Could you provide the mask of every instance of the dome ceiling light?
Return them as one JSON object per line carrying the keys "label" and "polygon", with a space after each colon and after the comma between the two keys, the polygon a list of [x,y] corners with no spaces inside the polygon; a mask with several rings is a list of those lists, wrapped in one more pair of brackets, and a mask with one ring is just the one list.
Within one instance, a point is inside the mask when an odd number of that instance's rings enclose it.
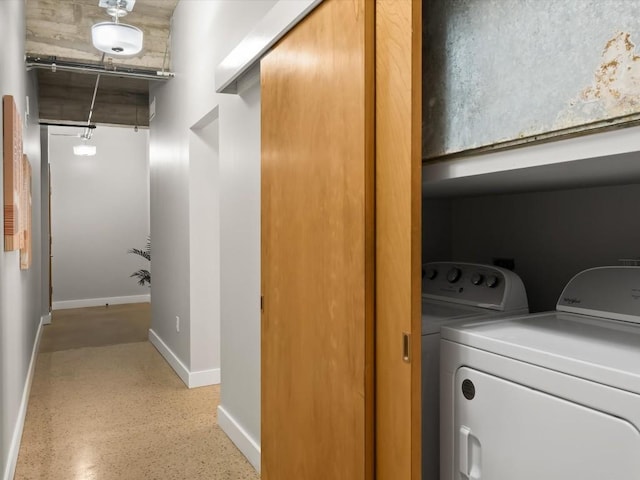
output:
{"label": "dome ceiling light", "polygon": [[83,136],[81,139],[81,143],[73,146],[74,155],[79,156],[95,156],[97,151],[97,147],[95,145],[91,145],[87,143],[87,138]]}
{"label": "dome ceiling light", "polygon": [[136,0],[99,0],[99,6],[106,9],[107,13],[114,19],[110,22],[102,22],[94,24],[91,28],[93,46],[106,54],[117,56],[130,56],[135,55],[142,50],[143,42],[143,32],[138,28],[131,25],[119,23],[119,19],[124,16],[132,10]]}

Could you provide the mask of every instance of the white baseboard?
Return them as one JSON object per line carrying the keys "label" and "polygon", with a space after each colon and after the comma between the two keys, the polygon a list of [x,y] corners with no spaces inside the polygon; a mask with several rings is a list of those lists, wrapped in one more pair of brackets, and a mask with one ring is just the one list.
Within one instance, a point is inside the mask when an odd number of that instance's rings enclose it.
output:
{"label": "white baseboard", "polygon": [[41,321],[42,325],[46,325],[51,324],[52,319],[52,315],[50,311],[48,314],[44,315],[41,317]]}
{"label": "white baseboard", "polygon": [[8,454],[7,463],[3,476],[3,480],[12,480],[14,477],[21,441],[26,415],[29,398],[41,336],[43,323],[41,319],[38,327],[30,361],[29,367],[20,405],[14,429]]}
{"label": "white baseboard", "polygon": [[156,348],[178,375],[188,388],[193,388],[210,385],[219,384],[221,376],[220,369],[214,369],[191,372],[162,339],[158,335],[153,329],[149,329],[149,340]]}
{"label": "white baseboard", "polygon": [[205,370],[190,372],[189,377],[189,382],[188,384],[189,388],[194,388],[204,386],[212,385],[216,385],[221,383],[221,378],[220,369],[219,368],[215,369]]}
{"label": "white baseboard", "polygon": [[235,419],[220,405],[218,408],[218,425],[227,435],[257,471],[259,474],[261,467],[261,447]]}
{"label": "white baseboard", "polygon": [[146,294],[144,295],[123,296],[117,297],[96,298],[88,299],[84,299],[61,301],[54,301],[52,304],[52,309],[56,310],[91,307],[108,305],[115,305],[137,303],[150,303],[150,294]]}
{"label": "white baseboard", "polygon": [[149,340],[155,347],[158,351],[165,359],[185,384],[188,388],[189,384],[189,372],[186,366],[182,362],[166,344],[156,333],[153,329],[149,329]]}

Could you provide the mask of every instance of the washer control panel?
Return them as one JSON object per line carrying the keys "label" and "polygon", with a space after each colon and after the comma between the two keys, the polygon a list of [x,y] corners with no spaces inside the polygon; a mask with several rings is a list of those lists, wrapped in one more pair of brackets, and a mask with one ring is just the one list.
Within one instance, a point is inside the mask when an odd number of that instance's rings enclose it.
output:
{"label": "washer control panel", "polygon": [[[443,300],[499,310],[503,310],[511,304],[517,304],[522,308],[526,308],[527,304],[526,295],[520,279],[515,273],[498,267],[488,265],[451,262],[435,262],[422,265],[422,289],[423,297]],[[511,287],[515,282],[518,292],[514,293]],[[519,295],[516,299],[510,297],[514,295]]]}
{"label": "washer control panel", "polygon": [[584,270],[573,277],[566,286],[559,298],[556,310],[587,315],[621,320],[640,324],[640,266],[605,266]]}

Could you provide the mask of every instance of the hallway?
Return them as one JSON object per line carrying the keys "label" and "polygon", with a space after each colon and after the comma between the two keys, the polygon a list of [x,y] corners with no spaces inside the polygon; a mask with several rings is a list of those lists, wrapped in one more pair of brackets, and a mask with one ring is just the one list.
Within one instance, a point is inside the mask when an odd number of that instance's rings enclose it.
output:
{"label": "hallway", "polygon": [[38,479],[215,479],[226,480],[257,479],[260,477],[217,425],[216,410],[219,402],[220,386],[188,389],[146,338],[150,315],[148,303],[54,311],[52,324],[44,327],[31,391],[15,480]]}

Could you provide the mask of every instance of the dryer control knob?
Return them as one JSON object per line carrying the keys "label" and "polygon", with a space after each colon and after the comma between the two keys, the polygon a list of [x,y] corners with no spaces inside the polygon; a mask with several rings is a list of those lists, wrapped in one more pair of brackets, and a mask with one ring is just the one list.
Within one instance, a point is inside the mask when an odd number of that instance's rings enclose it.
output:
{"label": "dryer control knob", "polygon": [[497,286],[499,282],[499,278],[495,275],[488,275],[486,281],[486,285],[491,288],[495,288]]}
{"label": "dryer control knob", "polygon": [[471,280],[472,284],[477,286],[482,284],[484,277],[481,273],[477,273],[477,272],[472,275]]}
{"label": "dryer control knob", "polygon": [[430,280],[436,279],[438,272],[436,269],[432,268],[427,268],[425,274],[426,278]]}
{"label": "dryer control knob", "polygon": [[459,268],[455,267],[450,269],[447,275],[447,279],[449,283],[453,283],[457,282],[460,278],[461,274],[461,270]]}

